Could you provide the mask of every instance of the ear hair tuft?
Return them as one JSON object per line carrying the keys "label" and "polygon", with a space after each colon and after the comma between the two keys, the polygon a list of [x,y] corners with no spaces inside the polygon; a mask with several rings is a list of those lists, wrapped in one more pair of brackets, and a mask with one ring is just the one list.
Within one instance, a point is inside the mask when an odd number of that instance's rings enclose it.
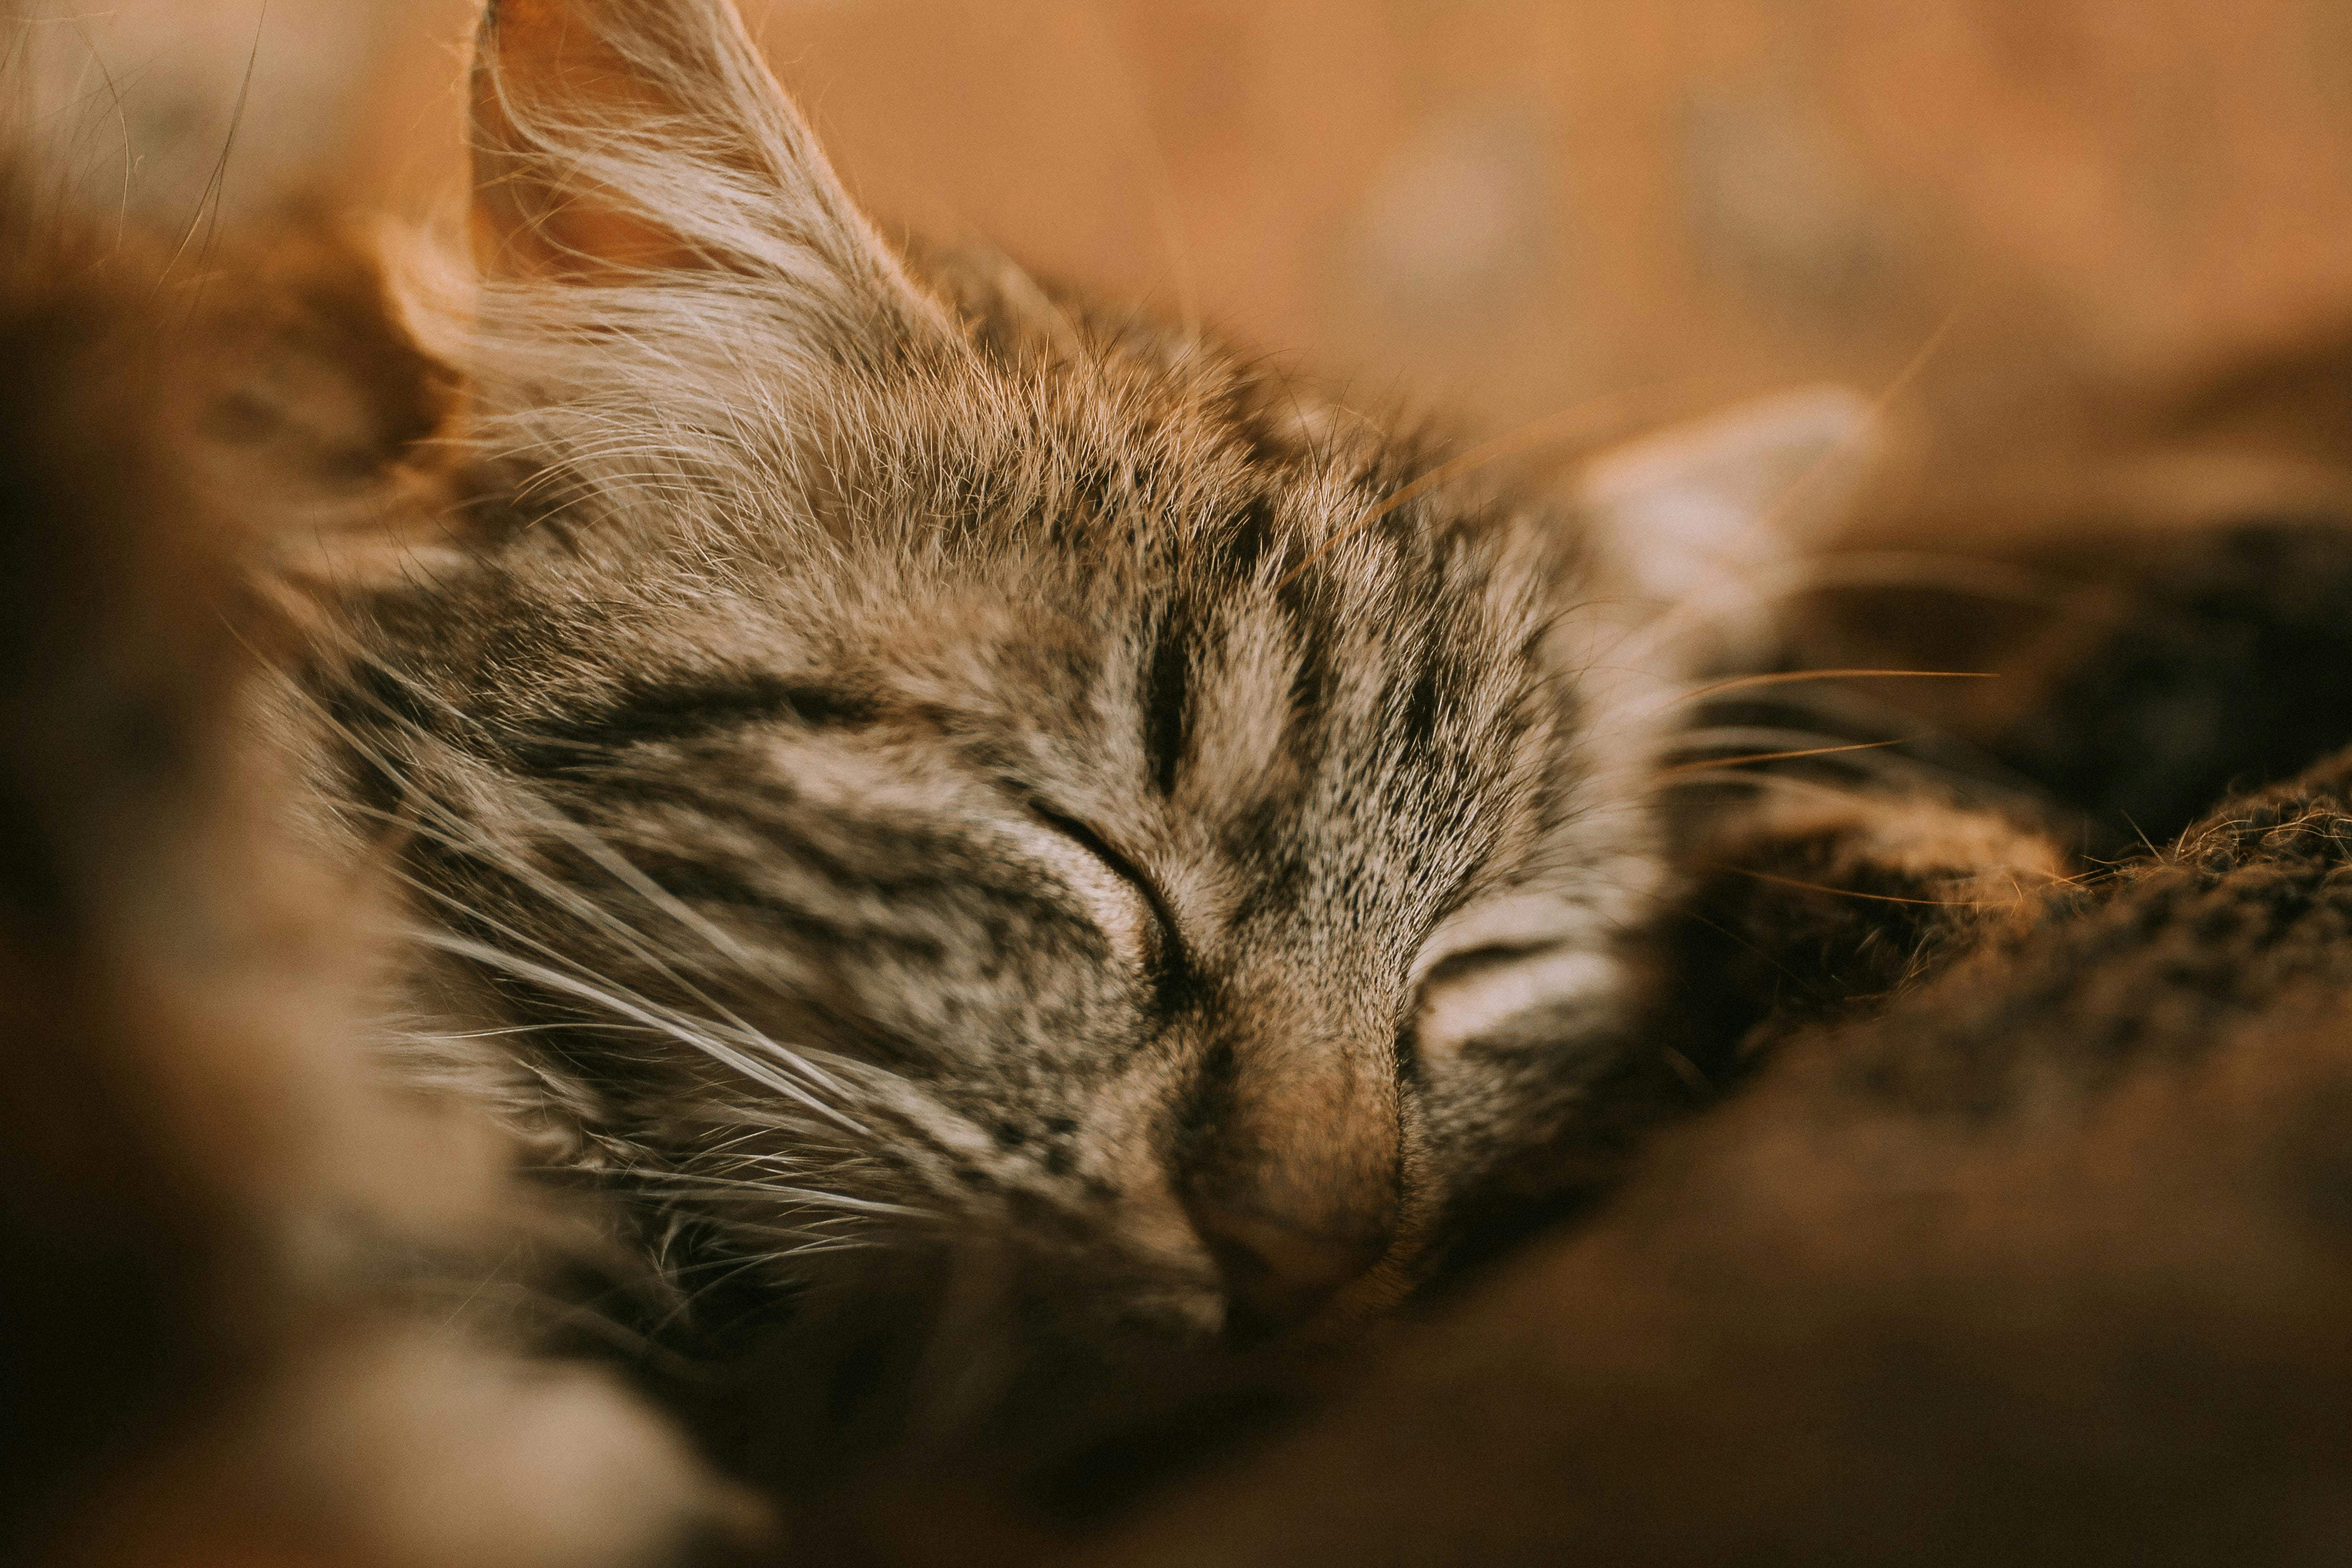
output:
{"label": "ear hair tuft", "polygon": [[756,279],[830,324],[904,328],[946,321],[847,195],[803,117],[770,71],[730,0],[499,0],[486,11],[478,36],[472,92],[475,248],[483,273],[493,280],[626,284],[670,274]]}

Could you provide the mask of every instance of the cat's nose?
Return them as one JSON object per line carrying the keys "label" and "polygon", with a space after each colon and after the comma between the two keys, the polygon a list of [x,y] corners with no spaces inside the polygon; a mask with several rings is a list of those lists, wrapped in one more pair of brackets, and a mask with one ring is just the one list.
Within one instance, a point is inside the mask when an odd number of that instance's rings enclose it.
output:
{"label": "cat's nose", "polygon": [[1392,1063],[1381,1052],[1305,1044],[1294,1038],[1261,1051],[1234,1050],[1230,1068],[1207,1087],[1179,1176],[1184,1205],[1198,1237],[1223,1276],[1232,1308],[1228,1324],[1239,1333],[1276,1329],[1307,1318],[1384,1257],[1398,1230],[1402,1168],[1402,1108]]}
{"label": "cat's nose", "polygon": [[1307,1231],[1281,1220],[1210,1200],[1196,1199],[1189,1205],[1194,1226],[1218,1267],[1234,1310],[1229,1325],[1240,1334],[1268,1331],[1307,1319],[1339,1291],[1365,1274],[1386,1250],[1387,1236],[1366,1233],[1349,1236]]}

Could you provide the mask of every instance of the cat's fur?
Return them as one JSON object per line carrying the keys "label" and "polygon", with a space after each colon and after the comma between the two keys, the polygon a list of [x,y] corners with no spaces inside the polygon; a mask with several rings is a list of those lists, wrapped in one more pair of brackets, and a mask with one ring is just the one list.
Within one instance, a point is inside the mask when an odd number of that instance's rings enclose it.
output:
{"label": "cat's fur", "polygon": [[[1673,854],[1656,795],[1687,648],[1642,590],[1654,577],[1582,514],[1469,478],[1419,485],[1441,457],[1205,340],[1041,288],[1006,262],[898,256],[857,213],[720,0],[505,0],[485,19],[475,76],[477,289],[444,341],[472,400],[453,437],[456,527],[406,573],[337,598],[339,638],[302,683],[327,808],[356,852],[390,858],[414,892],[418,965],[398,999],[412,1071],[492,1104],[559,1168],[595,1178],[648,1268],[639,1326],[698,1359],[744,1357],[743,1384],[780,1409],[866,1400],[887,1353],[835,1329],[906,1328],[916,1429],[950,1427],[1000,1401],[1055,1409],[1141,1343],[1336,1324],[1390,1308],[1503,1210],[1587,1201],[1684,1068],[1695,1100],[1750,1070],[1798,1018],[1910,984],[1933,955],[1979,940],[2073,868],[2029,828],[1926,793],[1811,805],[1781,795],[1686,820]],[[1696,1026],[1667,1015],[1657,983],[1672,963],[1731,996]],[[880,1310],[924,1250],[946,1258],[910,1325]],[[1676,942],[1667,898],[1680,895],[1729,947]],[[738,1458],[782,1441],[752,1414]],[[1900,917],[1952,903],[1983,911],[1968,922]]]}
{"label": "cat's fur", "polygon": [[479,288],[450,350],[471,385],[455,537],[401,581],[338,604],[348,643],[307,677],[330,807],[362,849],[395,857],[429,931],[406,1003],[419,1069],[488,1095],[559,1164],[604,1180],[691,1327],[739,1309],[770,1325],[863,1248],[954,1242],[988,1253],[995,1316],[1055,1344],[1260,1331],[1380,1310],[1411,1289],[1463,1210],[1519,1158],[1571,1136],[1586,1091],[1634,1048],[1646,927],[1664,885],[1651,788],[1683,647],[1576,511],[1465,479],[1415,485],[1443,457],[1206,338],[1045,290],[1004,262],[898,258],[855,211],[724,0],[506,0],[485,20],[475,83]]}
{"label": "cat's fur", "polygon": [[[1640,600],[1650,572],[1589,515],[1467,476],[1420,483],[1439,457],[1195,334],[1102,311],[995,261],[898,258],[855,211],[721,0],[504,0],[486,21],[476,91],[478,289],[416,309],[454,380],[401,339],[362,273],[258,278],[172,368],[196,400],[111,404],[119,463],[25,423],[0,471],[38,482],[26,539],[55,542],[68,499],[124,527],[163,518],[121,603],[191,593],[169,528],[233,500],[278,548],[277,603],[312,641],[262,706],[306,767],[307,812],[353,876],[398,879],[408,907],[378,1042],[413,1083],[520,1132],[625,1243],[622,1316],[734,1460],[789,1487],[803,1478],[774,1409],[805,1405],[830,1442],[886,1362],[856,1330],[901,1327],[913,1401],[888,1434],[951,1455],[1003,1398],[1091,1421],[1096,1372],[1150,1342],[1344,1326],[1539,1219],[1583,1216],[1378,1352],[1320,1416],[1108,1531],[1093,1561],[1864,1561],[1995,1555],[2329,1561],[2346,1546],[2342,1089],[2333,1006],[2346,977],[2340,771],[2228,809],[2169,855],[2086,887],[2031,810],[1982,812],[1948,786],[1833,790],[1800,771],[1658,807],[1664,782],[1722,784],[1744,722],[1685,736],[1685,625]],[[275,877],[210,824],[226,713],[245,689],[217,634],[81,606],[103,571],[33,552],[8,618],[47,658],[13,670],[6,743],[32,892],[147,936],[84,950],[26,933],[12,1005],[104,1014],[63,1061],[156,1083],[160,1117],[109,1075],[20,1074],[22,1123],[59,1103],[134,1131],[127,1160],[48,1163],[8,1224],[26,1342],[72,1346],[27,1422],[142,1425],[154,1452],[59,1443],[51,1470],[17,1477],[64,1561],[256,1557],[552,1563],[656,1552],[728,1507],[630,1403],[585,1373],[520,1391],[493,1351],[416,1349],[414,1291],[363,1245],[299,1273],[269,1237],[341,1193],[360,1137],[281,1162],[307,1095],[231,1148],[162,1066],[177,1052],[267,1089],[352,1072],[346,1020],[235,1016],[289,1051],[247,1061],[156,1007],[122,1027],[100,988],[177,952],[124,868],[163,868],[164,920],[234,939]],[[921,1471],[798,1552],[971,1562],[985,1546]],[[124,335],[90,368],[39,358],[32,390],[145,386],[128,337],[169,338],[136,287],[93,308]],[[171,719],[163,769],[39,742],[110,735],[119,691]],[[1601,1197],[1678,1089],[1688,1103],[1755,1074],[1746,1101],[1664,1144],[1614,1201]],[[202,1215],[162,1201],[187,1146],[235,1175]],[[463,1260],[482,1235],[387,1205],[383,1228]],[[134,1245],[98,1247],[59,1217],[88,1190]],[[453,1513],[443,1444],[499,1496]],[[504,1238],[529,1206],[460,1181]],[[99,1376],[126,1342],[170,1378]],[[247,1538],[294,1503],[310,1510],[297,1537]],[[291,1466],[331,1430],[349,1468]],[[561,1428],[544,1450],[483,1409]],[[127,1328],[69,1305],[97,1298],[134,1308]],[[216,968],[185,983],[244,1007]]]}

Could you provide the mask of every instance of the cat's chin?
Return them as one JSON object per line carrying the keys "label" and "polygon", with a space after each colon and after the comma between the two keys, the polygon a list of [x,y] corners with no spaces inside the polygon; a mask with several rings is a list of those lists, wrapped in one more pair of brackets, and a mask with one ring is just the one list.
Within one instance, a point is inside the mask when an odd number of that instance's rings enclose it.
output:
{"label": "cat's chin", "polygon": [[1052,1468],[1150,1412],[1179,1408],[1198,1391],[1230,1381],[1233,1367],[1291,1352],[1263,1342],[1236,1342],[1225,1292],[1202,1269],[1174,1261],[1043,1249],[998,1237],[965,1236],[951,1241],[909,1239],[831,1258],[823,1271],[789,1284],[741,1282],[735,1300],[698,1299],[698,1328],[683,1341],[674,1372],[655,1374],[666,1399],[682,1408],[730,1469],[789,1494],[832,1493],[905,1467],[911,1457],[972,1450],[1015,1472]]}

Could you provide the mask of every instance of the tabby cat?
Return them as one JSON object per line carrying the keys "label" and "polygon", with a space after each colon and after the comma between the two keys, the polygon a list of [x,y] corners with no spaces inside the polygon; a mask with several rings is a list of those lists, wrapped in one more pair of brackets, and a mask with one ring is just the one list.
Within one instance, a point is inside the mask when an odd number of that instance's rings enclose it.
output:
{"label": "tabby cat", "polygon": [[[258,515],[277,609],[306,640],[257,717],[303,771],[303,826],[350,877],[395,881],[406,905],[373,1030],[407,1086],[505,1126],[604,1234],[533,1235],[520,1199],[491,1234],[567,1262],[571,1327],[611,1341],[732,1466],[795,1491],[860,1432],[884,1446],[857,1487],[792,1509],[793,1561],[1554,1561],[1572,1549],[1627,1561],[2337,1560],[2347,1542],[2340,1069],[2342,770],[2222,807],[2172,851],[2092,880],[2049,832],[2069,803],[1978,779],[1729,777],[1778,680],[1736,581],[1781,548],[1757,518],[1858,421],[1849,401],[1812,399],[1612,464],[1573,503],[1521,492],[1199,335],[1093,306],[994,258],[897,253],[853,207],[723,0],[500,0],[484,19],[474,81],[476,277],[454,297],[412,286],[406,342],[370,284],[262,278],[232,383],[156,448]],[[590,1458],[640,1458],[636,1478],[483,1442],[478,1403],[421,1401],[472,1448],[462,1482],[419,1461],[432,1445],[329,1372],[414,1341],[414,1273],[473,1275],[449,1321],[504,1294],[468,1246],[395,1223],[357,1246],[357,1276],[270,1296],[288,1322],[362,1325],[311,1363],[270,1336],[225,1379],[247,1430],[282,1363],[392,1475],[441,1478],[325,1517],[353,1561],[547,1562],[746,1548],[742,1514],[604,1381],[553,1373]],[[1120,1447],[1222,1433],[1216,1411],[1302,1400],[1337,1394],[1287,1433],[1120,1515]],[[1160,1347],[1339,1344],[1421,1291],[1433,1319],[1335,1362],[1176,1360],[1165,1422],[1138,1372]],[[363,1463],[261,1484],[268,1506],[369,1494]],[[1660,1121],[1755,1074],[1742,1104],[1654,1140]],[[433,1487],[488,1486],[502,1503],[448,1527]],[[197,1254],[225,1258],[268,1201],[245,1193]],[[455,1385],[507,1387],[504,1357],[464,1352]],[[164,693],[197,736],[220,733],[217,702]],[[1456,1268],[1549,1226],[1494,1278]],[[204,1332],[157,1357],[208,1369],[223,1352]],[[100,1379],[77,1378],[98,1409],[148,1411]],[[2083,810],[2138,797],[2108,769]],[[217,1265],[186,1289],[218,1311]]]}
{"label": "tabby cat", "polygon": [[[1416,1287],[1475,1212],[1576,1141],[1588,1097],[1648,1046],[1649,930],[1667,888],[1653,785],[1701,638],[1651,595],[1652,564],[1564,503],[1515,493],[1474,472],[1430,482],[1444,457],[1207,338],[1043,287],[1003,259],[898,255],[853,206],[724,0],[502,0],[483,21],[473,87],[478,289],[438,332],[471,405],[445,447],[452,531],[332,606],[342,639],[302,680],[321,800],[356,854],[389,858],[414,893],[418,963],[399,1000],[411,1071],[486,1098],[558,1168],[589,1174],[627,1205],[623,1226],[656,1282],[638,1321],[697,1357],[749,1352],[765,1330],[840,1298],[865,1315],[866,1260],[943,1247],[982,1339],[933,1352],[1030,1394],[1132,1342],[1255,1338],[1381,1311]],[[1675,540],[1680,577],[1706,580],[1705,541]],[[1835,430],[1847,404],[1788,416]]]}

